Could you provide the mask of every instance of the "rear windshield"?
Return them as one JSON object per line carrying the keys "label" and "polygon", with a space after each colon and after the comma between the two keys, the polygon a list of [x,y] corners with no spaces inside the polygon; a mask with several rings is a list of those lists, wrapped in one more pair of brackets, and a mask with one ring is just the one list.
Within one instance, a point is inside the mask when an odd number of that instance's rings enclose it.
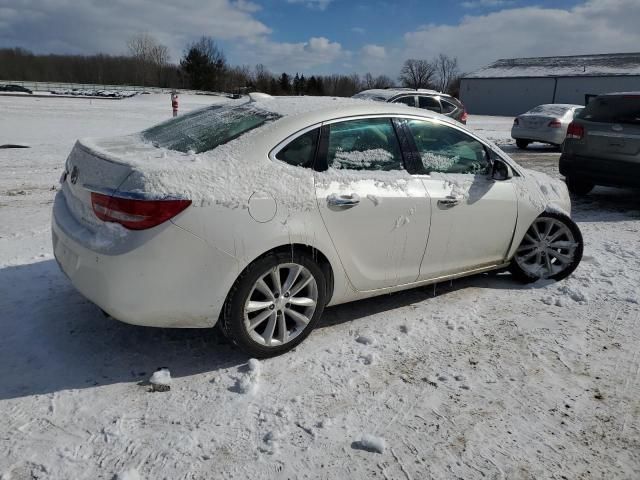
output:
{"label": "rear windshield", "polygon": [[240,105],[224,106],[218,105],[207,107],[167,121],[143,131],[142,135],[144,139],[150,142],[155,146],[187,153],[188,152],[202,153],[213,149],[238,137],[245,133],[280,117],[276,114],[259,109],[250,103]]}
{"label": "rear windshield", "polygon": [[549,104],[547,105],[541,105],[534,108],[526,113],[540,114],[551,115],[561,117],[565,115],[572,107]]}
{"label": "rear windshield", "polygon": [[357,94],[356,94],[351,98],[354,98],[366,100],[371,100],[375,101],[386,102],[387,100],[386,98],[378,95],[367,93],[362,92]]}
{"label": "rear windshield", "polygon": [[595,122],[633,124],[640,124],[640,95],[625,95],[621,96],[607,96],[599,97],[591,101],[577,117],[581,119]]}

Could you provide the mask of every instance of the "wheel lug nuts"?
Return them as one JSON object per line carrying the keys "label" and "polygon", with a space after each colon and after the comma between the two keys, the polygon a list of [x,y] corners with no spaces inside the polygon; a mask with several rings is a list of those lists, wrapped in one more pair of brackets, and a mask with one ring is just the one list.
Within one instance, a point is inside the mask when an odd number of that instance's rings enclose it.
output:
{"label": "wheel lug nuts", "polygon": [[284,297],[287,298],[290,296],[289,292],[288,292],[284,294]]}
{"label": "wheel lug nuts", "polygon": [[279,298],[279,293],[275,293],[274,296],[275,298]]}
{"label": "wheel lug nuts", "polygon": [[276,309],[275,308],[275,305],[270,305],[269,309],[272,310]]}

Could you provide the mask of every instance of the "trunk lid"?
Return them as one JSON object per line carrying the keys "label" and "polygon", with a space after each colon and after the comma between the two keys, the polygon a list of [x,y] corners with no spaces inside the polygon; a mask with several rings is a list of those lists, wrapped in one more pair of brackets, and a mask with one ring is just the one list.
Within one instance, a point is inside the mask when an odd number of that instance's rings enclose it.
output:
{"label": "trunk lid", "polygon": [[87,139],[79,140],[74,146],[66,161],[65,170],[61,179],[61,189],[68,207],[75,220],[92,231],[96,231],[104,222],[97,218],[93,210],[91,200],[91,193],[95,192],[112,196],[134,170],[130,165],[118,160],[118,156],[125,153],[129,155],[133,154],[148,155],[153,148],[141,142],[138,137],[131,136],[109,139]]}

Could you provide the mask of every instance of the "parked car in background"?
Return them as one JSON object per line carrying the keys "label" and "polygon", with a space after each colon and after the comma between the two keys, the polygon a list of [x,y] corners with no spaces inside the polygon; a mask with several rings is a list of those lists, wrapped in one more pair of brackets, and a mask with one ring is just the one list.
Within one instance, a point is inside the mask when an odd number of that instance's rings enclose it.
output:
{"label": "parked car in background", "polygon": [[454,119],[466,125],[468,115],[461,101],[447,94],[427,89],[389,88],[387,89],[372,89],[363,91],[353,96],[353,98],[392,103],[402,103],[410,106],[424,109],[439,113]]}
{"label": "parked car in background", "polygon": [[69,155],[53,207],[52,226],[53,251],[60,266],[78,290],[114,318],[133,324],[163,327],[221,327],[225,335],[251,355],[268,358],[297,346],[315,327],[325,307],[506,267],[525,283],[543,279],[561,280],[572,273],[582,258],[583,244],[581,232],[569,216],[571,199],[563,182],[520,167],[507,155],[454,120],[406,106],[326,97],[273,97],[251,94],[252,101],[211,106],[176,118],[131,136],[78,141]]}
{"label": "parked car in background", "polygon": [[25,93],[32,94],[33,92],[29,89],[25,87],[20,85],[10,84],[0,84],[0,92],[12,92]]}
{"label": "parked car in background", "polygon": [[559,170],[566,178],[566,182],[570,191],[576,194],[588,194],[596,185],[630,187],[640,187],[640,91],[626,93],[612,93],[601,95],[591,101],[569,126],[562,155],[559,162]]}
{"label": "parked car in background", "polygon": [[522,149],[526,149],[530,143],[535,142],[547,143],[552,145],[561,146],[565,139],[568,127],[575,116],[584,107],[579,105],[565,104],[544,104],[536,107],[523,114],[516,117],[513,124],[511,134],[512,138],[516,140],[516,145]]}

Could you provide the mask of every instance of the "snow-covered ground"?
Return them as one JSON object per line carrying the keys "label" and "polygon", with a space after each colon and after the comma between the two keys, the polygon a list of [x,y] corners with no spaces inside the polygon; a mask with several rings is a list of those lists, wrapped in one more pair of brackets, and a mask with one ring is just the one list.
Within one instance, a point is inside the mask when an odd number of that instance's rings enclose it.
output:
{"label": "snow-covered ground", "polygon": [[[296,350],[278,358],[257,362],[235,350],[214,331],[146,329],[108,320],[72,288],[53,261],[49,236],[50,208],[65,158],[76,137],[118,134],[137,130],[170,116],[169,95],[145,95],[119,101],[0,97],[0,144],[29,144],[29,149],[0,149],[0,479],[71,479],[330,478],[443,479],[640,478],[640,289],[640,208],[635,191],[600,189],[574,204],[574,214],[585,236],[585,259],[573,276],[560,283],[540,282],[526,287],[513,282],[508,274],[479,276],[328,309],[320,327]],[[472,117],[469,124],[501,145],[508,143],[511,118]],[[558,175],[546,149],[523,157],[527,166]],[[169,391],[150,391],[149,378],[162,366],[170,371]],[[222,99],[182,96],[181,111]]]}

